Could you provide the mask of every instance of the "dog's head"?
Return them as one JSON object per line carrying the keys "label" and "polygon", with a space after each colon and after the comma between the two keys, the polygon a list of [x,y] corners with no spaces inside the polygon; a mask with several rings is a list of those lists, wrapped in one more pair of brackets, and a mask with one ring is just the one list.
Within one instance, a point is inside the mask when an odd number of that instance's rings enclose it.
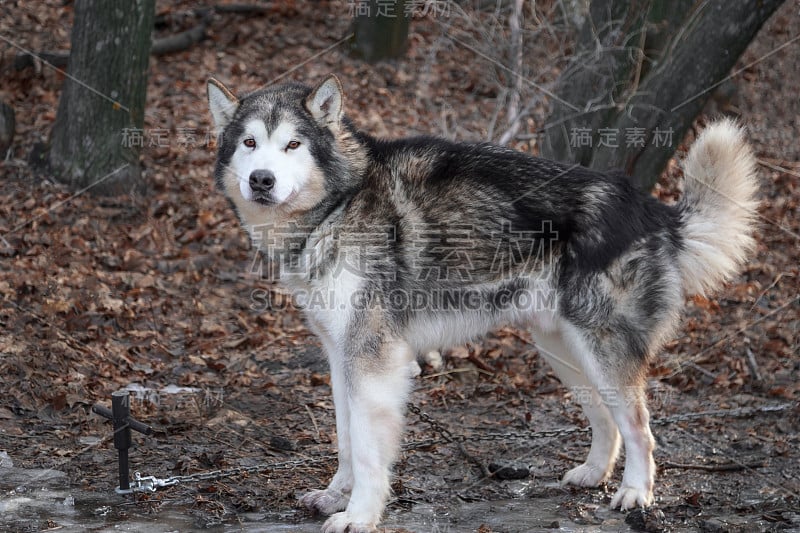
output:
{"label": "dog's head", "polygon": [[286,214],[310,210],[325,197],[328,177],[347,173],[346,162],[336,147],[344,128],[342,113],[343,96],[340,81],[332,74],[314,88],[292,83],[260,90],[239,99],[216,79],[209,80],[207,87],[210,110],[219,135],[218,156],[215,174],[217,185],[228,196],[247,223],[253,224],[275,212]]}

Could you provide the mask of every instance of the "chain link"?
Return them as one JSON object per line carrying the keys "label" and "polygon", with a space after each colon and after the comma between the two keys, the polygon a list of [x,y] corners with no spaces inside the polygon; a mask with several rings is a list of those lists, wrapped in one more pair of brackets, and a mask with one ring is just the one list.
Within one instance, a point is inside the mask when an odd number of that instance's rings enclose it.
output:
{"label": "chain link", "polygon": [[667,425],[679,422],[691,421],[707,417],[738,418],[765,413],[772,413],[790,410],[798,406],[798,402],[791,402],[787,403],[755,407],[744,407],[694,412],[673,415],[666,417],[651,420],[651,425]]}
{"label": "chain link", "polygon": [[467,438],[463,435],[454,435],[448,428],[438,421],[434,419],[429,415],[419,409],[416,405],[407,402],[407,409],[418,417],[421,421],[426,423],[447,442],[464,442]]}
{"label": "chain link", "polygon": [[[486,433],[470,436],[460,433],[453,433],[446,425],[430,416],[415,405],[408,403],[406,408],[439,435],[440,439],[426,439],[405,444],[402,449],[409,450],[428,447],[444,443],[456,443],[510,440],[530,440],[559,437],[591,431],[589,427],[582,428],[575,426],[530,432],[502,432]],[[152,476],[142,476],[140,472],[136,472],[129,492],[155,492],[159,489],[185,483],[216,480],[224,478],[275,470],[287,470],[329,461],[336,456],[331,454],[323,457],[298,459],[281,462],[235,467],[228,469],[173,476],[162,479]],[[739,418],[756,414],[786,411],[796,407],[798,403],[797,402],[756,407],[745,407],[678,414],[650,420],[652,425],[663,426],[675,423],[695,420],[707,417]]]}
{"label": "chain link", "polygon": [[268,463],[249,466],[241,466],[223,470],[217,470],[192,474],[171,476],[163,479],[152,476],[142,476],[139,472],[135,472],[130,492],[155,492],[160,488],[165,488],[179,484],[203,481],[211,481],[225,478],[276,470],[287,470],[329,461],[333,459],[335,455],[330,454],[323,457],[298,459],[275,463]]}
{"label": "chain link", "polygon": [[[410,403],[406,405],[410,412],[416,415],[422,421],[426,423],[447,442],[454,442],[458,443],[509,440],[533,440],[541,438],[552,438],[590,431],[590,427],[581,428],[576,426],[529,432],[509,432],[483,433],[472,436],[467,436],[463,434],[455,434],[440,422],[421,410],[416,406]],[[785,411],[796,407],[798,403],[797,402],[756,407],[745,407],[694,412],[672,415],[667,417],[657,418],[650,421],[651,425],[663,426],[680,422],[691,421],[707,417],[739,418],[756,414]]]}

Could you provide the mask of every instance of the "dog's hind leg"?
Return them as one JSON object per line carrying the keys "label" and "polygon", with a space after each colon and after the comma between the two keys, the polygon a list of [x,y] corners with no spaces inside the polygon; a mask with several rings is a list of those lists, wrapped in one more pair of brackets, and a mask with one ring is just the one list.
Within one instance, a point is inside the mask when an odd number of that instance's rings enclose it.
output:
{"label": "dog's hind leg", "polygon": [[653,457],[655,442],[649,427],[649,412],[646,406],[644,386],[634,386],[628,385],[626,390],[616,402],[610,404],[612,414],[616,420],[625,445],[625,466],[622,483],[611,501],[611,508],[619,507],[624,510],[640,506],[644,507],[653,504],[653,491],[655,472],[655,463]]}
{"label": "dog's hind leg", "polygon": [[592,431],[592,441],[590,451],[584,463],[568,471],[562,479],[562,485],[570,484],[578,486],[594,487],[608,479],[614,467],[620,449],[620,438],[616,423],[592,382],[582,369],[581,364],[571,353],[558,332],[548,333],[532,331],[533,338],[540,354],[546,359],[565,387],[569,388],[582,407],[583,411],[589,420]]}
{"label": "dog's hind leg", "polygon": [[375,353],[364,353],[348,358],[345,369],[346,374],[347,400],[349,408],[349,430],[354,482],[350,499],[345,511],[333,514],[322,527],[324,533],[358,533],[374,531],[380,519],[387,499],[390,493],[390,470],[399,450],[405,407],[411,383],[409,364],[414,358],[414,353],[406,343],[401,341],[383,342],[379,346],[365,347],[366,351]]}
{"label": "dog's hind leg", "polygon": [[[563,329],[566,342],[573,352],[581,354],[582,368],[598,392],[617,425],[625,447],[625,466],[621,486],[611,500],[611,508],[630,509],[639,506],[643,507],[652,504],[655,469],[653,454],[655,442],[649,427],[649,413],[646,405],[645,382],[646,357],[637,355],[627,348],[629,339],[622,338],[625,333],[611,333],[607,330],[590,342],[586,331],[566,323]],[[591,349],[594,345],[602,354]]]}

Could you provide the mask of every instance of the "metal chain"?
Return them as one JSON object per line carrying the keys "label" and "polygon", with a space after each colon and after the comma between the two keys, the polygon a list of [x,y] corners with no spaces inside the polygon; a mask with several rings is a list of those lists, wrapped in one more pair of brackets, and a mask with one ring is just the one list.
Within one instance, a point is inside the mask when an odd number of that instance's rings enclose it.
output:
{"label": "metal chain", "polygon": [[[472,436],[461,434],[455,434],[444,425],[414,405],[409,403],[407,407],[409,411],[415,414],[419,419],[427,424],[447,442],[454,442],[458,443],[509,440],[532,440],[540,438],[548,438],[559,437],[577,433],[590,432],[590,427],[581,428],[577,426],[551,429],[534,432],[509,432],[483,433]],[[678,414],[650,420],[651,425],[663,426],[680,422],[697,420],[701,418],[710,417],[738,418],[763,413],[771,413],[789,410],[798,405],[797,402],[756,407],[745,407]]]}
{"label": "metal chain", "polygon": [[667,425],[679,422],[696,420],[702,418],[708,417],[739,418],[764,413],[771,413],[785,411],[792,409],[800,405],[797,401],[788,403],[754,407],[744,407],[703,411],[672,415],[667,417],[659,418],[651,420],[651,425]]}
{"label": "metal chain", "polygon": [[[416,441],[405,444],[402,449],[409,450],[433,446],[437,444],[510,440],[532,440],[542,438],[552,438],[591,431],[589,427],[582,428],[576,426],[550,429],[533,432],[504,432],[484,433],[473,436],[453,433],[446,425],[430,416],[415,405],[407,403],[408,410],[433,429],[441,438]],[[281,462],[235,467],[228,469],[173,476],[162,479],[152,476],[143,476],[136,471],[131,486],[130,492],[154,492],[158,489],[185,483],[204,481],[210,481],[247,474],[253,474],[271,470],[287,470],[329,461],[336,456],[332,454],[323,457],[298,459]],[[797,402],[757,407],[746,407],[685,413],[651,420],[651,424],[661,426],[708,417],[738,418],[756,414],[780,412],[797,407]]]}
{"label": "metal chain", "polygon": [[454,442],[458,443],[486,441],[513,440],[532,440],[540,438],[548,438],[564,436],[576,433],[588,432],[590,428],[583,428],[575,426],[530,432],[505,432],[483,433],[473,436],[469,436],[462,434],[455,434],[440,422],[434,419],[414,405],[409,403],[407,406],[408,410],[414,414],[422,421],[426,423],[447,442]]}
{"label": "metal chain", "polygon": [[131,485],[131,492],[156,492],[157,489],[172,486],[183,483],[188,483],[202,481],[210,481],[247,474],[252,474],[270,470],[286,470],[328,461],[336,456],[331,454],[323,457],[298,459],[275,463],[270,463],[247,466],[241,466],[223,470],[217,470],[192,474],[172,476],[163,479],[152,476],[142,476],[139,472],[135,472],[133,481]]}
{"label": "metal chain", "polygon": [[429,415],[419,409],[416,405],[407,402],[407,409],[412,413],[418,416],[421,421],[426,423],[447,442],[464,442],[467,438],[463,435],[454,435],[448,428],[438,421],[434,419]]}

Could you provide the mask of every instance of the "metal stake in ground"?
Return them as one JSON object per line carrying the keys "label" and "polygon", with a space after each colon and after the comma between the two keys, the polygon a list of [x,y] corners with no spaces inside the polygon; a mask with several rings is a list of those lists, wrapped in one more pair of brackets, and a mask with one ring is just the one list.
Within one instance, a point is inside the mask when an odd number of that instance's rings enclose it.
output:
{"label": "metal stake in ground", "polygon": [[117,391],[112,394],[112,409],[110,410],[100,404],[93,406],[92,411],[108,419],[112,420],[114,433],[114,445],[118,452],[118,466],[120,483],[115,492],[121,494],[129,494],[133,492],[130,486],[129,463],[129,450],[132,444],[131,429],[146,435],[152,434],[152,428],[136,420],[130,416],[130,400],[128,391]]}

